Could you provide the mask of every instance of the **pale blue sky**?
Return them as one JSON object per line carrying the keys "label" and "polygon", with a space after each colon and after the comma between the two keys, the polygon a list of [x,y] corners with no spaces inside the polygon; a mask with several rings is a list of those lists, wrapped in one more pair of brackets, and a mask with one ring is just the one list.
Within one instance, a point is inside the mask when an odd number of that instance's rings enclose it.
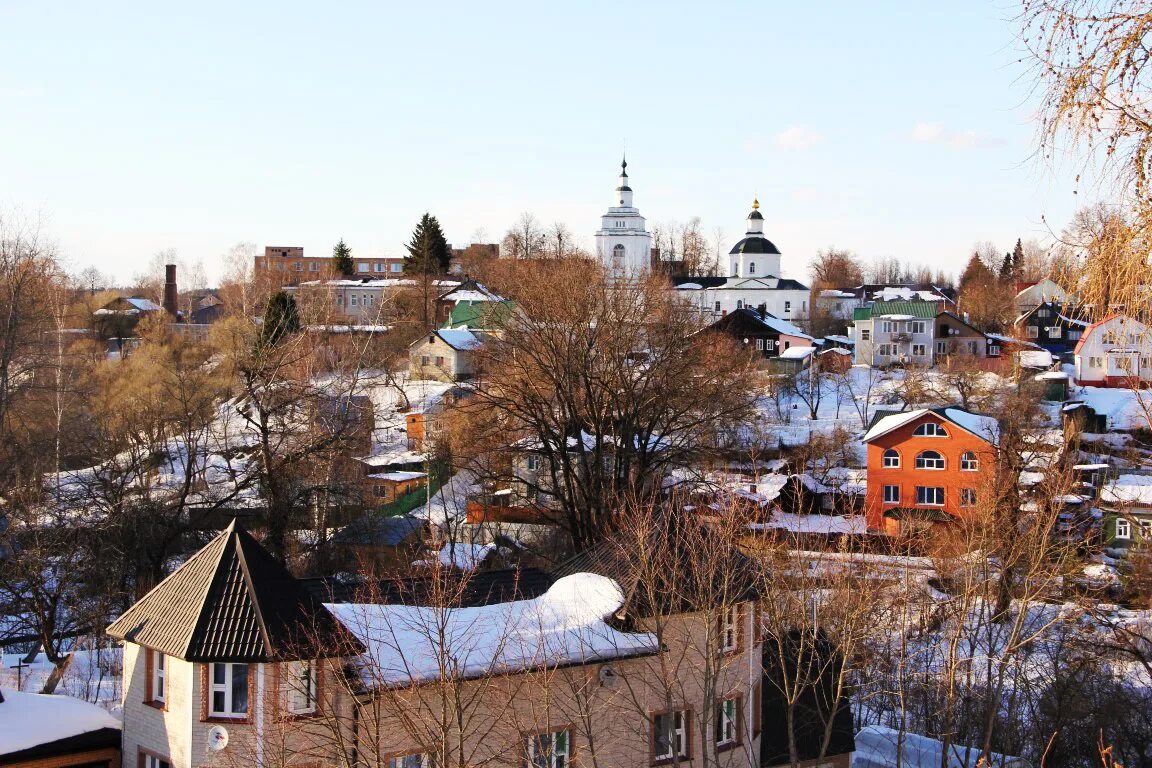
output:
{"label": "pale blue sky", "polygon": [[0,208],[40,214],[68,260],[129,278],[163,247],[217,271],[221,254],[237,241],[304,246],[308,254],[327,254],[340,236],[362,254],[399,254],[418,216],[427,209],[439,217],[451,242],[464,243],[480,228],[497,240],[522,210],[565,223],[588,245],[611,195],[625,139],[636,203],[652,223],[700,215],[708,231],[723,226],[729,243],[739,237],[753,195],[759,193],[767,234],[784,252],[784,273],[801,278],[815,249],[832,245],[959,270],[975,241],[989,239],[1008,250],[1017,237],[1043,236],[1045,215],[1058,227],[1084,199],[1072,194],[1071,171],[1051,172],[1030,158],[1035,138],[1028,75],[1019,63],[1012,2],[682,3],[678,2],[470,3],[56,3],[0,1]]}

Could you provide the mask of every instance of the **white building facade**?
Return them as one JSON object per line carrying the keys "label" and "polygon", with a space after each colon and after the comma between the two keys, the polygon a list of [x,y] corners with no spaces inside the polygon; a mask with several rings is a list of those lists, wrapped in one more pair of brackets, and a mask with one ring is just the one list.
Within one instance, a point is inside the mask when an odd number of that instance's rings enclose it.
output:
{"label": "white building facade", "polygon": [[1114,315],[1104,320],[1087,327],[1079,341],[1074,352],[1076,383],[1085,386],[1130,388],[1152,385],[1152,329],[1140,321],[1121,315]]}

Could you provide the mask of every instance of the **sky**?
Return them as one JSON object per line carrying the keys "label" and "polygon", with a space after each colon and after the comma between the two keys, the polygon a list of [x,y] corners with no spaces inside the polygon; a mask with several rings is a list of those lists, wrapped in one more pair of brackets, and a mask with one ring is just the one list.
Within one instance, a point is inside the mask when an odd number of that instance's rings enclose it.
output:
{"label": "sky", "polygon": [[767,235],[782,250],[784,275],[803,279],[816,250],[834,245],[870,258],[892,256],[958,273],[978,240],[1010,250],[1017,237],[1042,239],[1090,200],[1074,188],[1074,168],[1053,167],[1036,159],[1035,95],[1016,35],[1013,2],[611,2],[543,3],[405,2],[53,3],[0,0],[0,212],[37,221],[74,270],[91,265],[124,281],[145,270],[155,252],[170,248],[219,278],[223,254],[236,243],[304,246],[306,255],[327,255],[340,237],[359,255],[399,255],[421,213],[436,214],[453,244],[498,239],[525,210],[547,224],[561,220],[587,247],[612,196],[625,144],[636,205],[652,224],[699,216],[710,235],[720,226],[729,245],[740,238],[753,196],[759,196]]}

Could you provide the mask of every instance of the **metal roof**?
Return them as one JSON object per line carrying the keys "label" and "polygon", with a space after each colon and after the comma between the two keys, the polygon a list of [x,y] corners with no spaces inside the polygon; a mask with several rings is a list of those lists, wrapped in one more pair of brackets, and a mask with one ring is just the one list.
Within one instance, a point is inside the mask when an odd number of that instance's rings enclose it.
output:
{"label": "metal roof", "polygon": [[321,603],[304,589],[297,580],[234,520],[225,530],[124,613],[107,630],[108,635],[144,646],[184,660],[198,662],[265,662],[279,660],[339,656],[359,652],[359,645]]}

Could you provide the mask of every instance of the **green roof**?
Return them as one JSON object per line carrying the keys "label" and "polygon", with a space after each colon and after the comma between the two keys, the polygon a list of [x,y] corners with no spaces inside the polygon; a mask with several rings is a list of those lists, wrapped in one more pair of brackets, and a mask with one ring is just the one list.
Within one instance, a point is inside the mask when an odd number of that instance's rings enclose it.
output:
{"label": "green roof", "polygon": [[465,327],[479,329],[490,329],[498,327],[505,321],[513,306],[512,302],[506,301],[497,302],[464,300],[455,304],[444,327],[449,328]]}
{"label": "green roof", "polygon": [[918,318],[932,319],[936,317],[939,311],[938,303],[934,302],[914,301],[889,301],[885,302],[875,302],[868,307],[856,308],[853,313],[853,320],[864,320],[887,315],[907,315]]}

